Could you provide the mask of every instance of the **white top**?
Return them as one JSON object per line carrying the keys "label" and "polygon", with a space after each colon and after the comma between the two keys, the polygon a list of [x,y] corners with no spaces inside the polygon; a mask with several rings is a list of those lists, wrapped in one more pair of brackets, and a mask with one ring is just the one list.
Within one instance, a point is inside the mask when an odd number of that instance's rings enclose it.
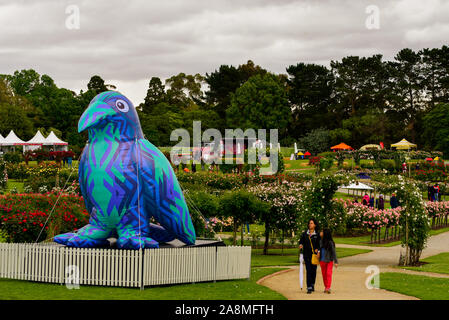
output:
{"label": "white top", "polygon": [[33,138],[26,142],[29,145],[43,145],[46,141],[45,137],[44,137],[40,131],[37,131],[37,132]]}
{"label": "white top", "polygon": [[61,140],[55,135],[53,131],[51,131],[47,138],[45,140],[44,145],[68,145],[68,143]]}
{"label": "white top", "polygon": [[347,186],[341,186],[342,189],[361,190],[374,190],[373,188],[363,183],[359,182],[358,184],[353,183]]}
{"label": "white top", "polygon": [[25,145],[27,143],[17,137],[13,130],[11,130],[7,137],[3,140],[2,145],[7,146],[21,145]]}

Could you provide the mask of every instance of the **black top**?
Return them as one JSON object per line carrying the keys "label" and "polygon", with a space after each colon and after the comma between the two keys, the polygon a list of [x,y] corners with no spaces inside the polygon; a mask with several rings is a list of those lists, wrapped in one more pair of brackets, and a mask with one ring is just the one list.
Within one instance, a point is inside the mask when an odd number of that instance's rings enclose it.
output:
{"label": "black top", "polygon": [[316,254],[316,250],[320,250],[320,241],[321,239],[318,233],[316,232],[310,236],[311,241],[309,240],[309,236],[308,231],[303,232],[298,243],[303,245],[303,253],[304,257],[310,257],[312,256],[312,252],[311,243],[312,242],[314,251]]}

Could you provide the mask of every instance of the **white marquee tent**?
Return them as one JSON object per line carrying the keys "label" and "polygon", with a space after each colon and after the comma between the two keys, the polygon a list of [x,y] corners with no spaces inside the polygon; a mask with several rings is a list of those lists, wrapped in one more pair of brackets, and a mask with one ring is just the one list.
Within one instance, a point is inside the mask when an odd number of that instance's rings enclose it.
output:
{"label": "white marquee tent", "polygon": [[372,187],[360,182],[351,183],[351,184],[347,186],[342,186],[339,188],[343,189],[347,189],[348,191],[348,195],[350,190],[353,190],[353,195],[361,193],[362,195],[362,191],[370,191],[375,189]]}
{"label": "white marquee tent", "polygon": [[37,132],[33,138],[26,142],[26,144],[24,147],[24,151],[33,150],[34,150],[38,149],[42,147],[46,141],[46,139],[39,130]]}
{"label": "white marquee tent", "polygon": [[53,146],[55,151],[57,151],[57,149],[61,151],[67,151],[67,149],[68,143],[61,140],[57,137],[53,131],[51,131],[47,138],[45,140],[44,145],[47,146]]}
{"label": "white marquee tent", "polygon": [[363,183],[359,182],[357,183],[351,183],[350,185],[346,186],[341,186],[342,189],[357,190],[373,190],[375,189]]}
{"label": "white marquee tent", "polygon": [[12,129],[6,138],[4,138],[0,135],[0,146],[4,152],[5,151],[15,150],[16,146],[23,146],[23,151],[34,150],[44,147],[44,146],[55,151],[67,151],[68,147],[68,143],[63,141],[57,137],[52,130],[46,139],[39,130],[33,138],[26,142],[17,137],[17,136]]}

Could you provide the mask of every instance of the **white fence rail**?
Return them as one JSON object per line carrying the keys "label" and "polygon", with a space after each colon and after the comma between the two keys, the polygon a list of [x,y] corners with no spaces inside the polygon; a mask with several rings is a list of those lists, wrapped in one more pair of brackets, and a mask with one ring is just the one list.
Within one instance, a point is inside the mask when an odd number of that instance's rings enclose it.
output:
{"label": "white fence rail", "polygon": [[190,283],[208,281],[250,278],[251,248],[231,246],[223,247],[191,247],[136,250],[102,249],[74,248],[64,247],[53,244],[14,244],[0,243],[0,278],[4,278],[63,284],[66,283],[66,277],[70,276],[68,272],[70,266],[75,266],[79,272],[79,285],[119,286],[124,287],[139,287],[168,284]]}

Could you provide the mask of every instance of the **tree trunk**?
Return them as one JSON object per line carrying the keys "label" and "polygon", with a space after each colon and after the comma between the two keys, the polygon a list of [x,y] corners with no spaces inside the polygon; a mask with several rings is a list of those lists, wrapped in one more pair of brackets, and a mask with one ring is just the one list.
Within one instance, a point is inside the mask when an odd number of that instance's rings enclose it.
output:
{"label": "tree trunk", "polygon": [[244,225],[242,222],[241,229],[241,246],[245,245],[244,244],[244,238],[243,240],[244,234]]}
{"label": "tree trunk", "polygon": [[369,243],[373,244],[374,242],[373,243],[374,238],[373,240],[374,236],[374,229],[372,229],[371,234],[371,242]]}
{"label": "tree trunk", "polygon": [[265,223],[265,240],[263,252],[264,255],[267,255],[268,253],[269,238],[270,232],[269,227],[269,223],[267,220]]}
{"label": "tree trunk", "polygon": [[233,244],[235,247],[236,243],[236,239],[237,227],[237,222],[235,218],[232,220],[234,220],[233,223],[234,223],[233,238]]}

